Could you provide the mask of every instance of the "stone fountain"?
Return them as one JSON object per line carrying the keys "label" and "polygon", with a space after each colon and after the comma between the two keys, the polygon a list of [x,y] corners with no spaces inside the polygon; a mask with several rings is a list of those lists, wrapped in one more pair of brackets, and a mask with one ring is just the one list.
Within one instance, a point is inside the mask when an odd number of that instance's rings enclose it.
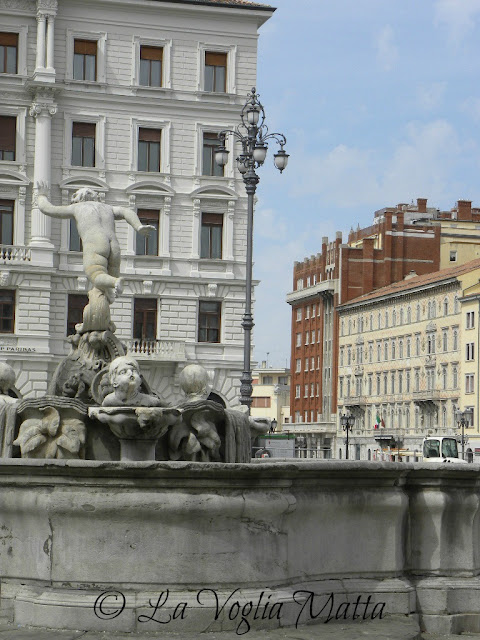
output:
{"label": "stone fountain", "polygon": [[316,622],[374,620],[389,614],[420,614],[423,627],[432,632],[480,631],[480,467],[336,461],[251,461],[251,436],[268,431],[268,421],[254,421],[245,413],[210,402],[207,371],[195,364],[187,365],[179,378],[184,400],[170,407],[147,385],[136,362],[115,335],[109,307],[121,290],[118,249],[112,219],[123,216],[139,233],[144,229],[133,210],[102,205],[89,189],[76,194],[70,207],[53,207],[41,191],[38,202],[44,214],[75,217],[84,248],[84,268],[92,286],[82,320],[71,339],[71,353],[59,364],[46,397],[33,400],[12,399],[10,392],[16,379],[11,368],[0,363],[0,562],[2,600],[13,600],[15,624],[63,629],[195,633],[230,629],[242,636],[251,630]]}

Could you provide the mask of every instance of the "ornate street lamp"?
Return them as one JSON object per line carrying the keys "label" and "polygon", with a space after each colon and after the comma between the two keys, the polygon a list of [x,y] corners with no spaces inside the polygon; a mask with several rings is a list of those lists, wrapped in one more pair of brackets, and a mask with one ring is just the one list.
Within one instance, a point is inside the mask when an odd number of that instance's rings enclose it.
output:
{"label": "ornate street lamp", "polygon": [[346,432],[346,457],[347,461],[349,458],[349,431],[353,430],[353,428],[355,421],[355,416],[343,414],[341,417],[340,421],[343,428]]}
{"label": "ornate street lamp", "polygon": [[265,113],[254,87],[248,97],[240,115],[241,123],[233,130],[224,130],[218,133],[221,143],[215,152],[215,161],[221,166],[226,166],[229,152],[225,145],[226,138],[230,135],[241,143],[242,151],[236,159],[238,171],[242,174],[248,198],[247,234],[246,277],[246,296],[245,311],[242,321],[242,326],[244,330],[244,369],[241,379],[241,393],[240,402],[250,410],[252,389],[251,360],[251,332],[254,325],[251,308],[252,286],[253,219],[254,197],[259,179],[255,170],[263,164],[266,158],[268,147],[267,141],[274,139],[280,146],[280,150],[274,154],[274,165],[282,172],[286,168],[289,155],[283,150],[287,140],[283,134],[275,133],[268,133],[268,128],[265,124]]}
{"label": "ornate street lamp", "polygon": [[473,421],[473,409],[467,409],[462,412],[458,407],[455,412],[455,417],[458,427],[462,429],[462,437],[461,441],[462,449],[462,459],[465,460],[465,440],[464,429],[470,425]]}

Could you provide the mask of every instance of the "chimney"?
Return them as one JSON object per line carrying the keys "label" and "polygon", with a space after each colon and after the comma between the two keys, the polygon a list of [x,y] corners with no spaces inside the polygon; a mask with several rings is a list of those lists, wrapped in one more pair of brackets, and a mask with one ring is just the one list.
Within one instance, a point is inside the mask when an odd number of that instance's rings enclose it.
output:
{"label": "chimney", "polygon": [[417,198],[417,209],[419,213],[427,213],[427,199],[425,198]]}
{"label": "chimney", "polygon": [[471,201],[465,200],[458,200],[457,205],[457,220],[471,221],[472,219]]}

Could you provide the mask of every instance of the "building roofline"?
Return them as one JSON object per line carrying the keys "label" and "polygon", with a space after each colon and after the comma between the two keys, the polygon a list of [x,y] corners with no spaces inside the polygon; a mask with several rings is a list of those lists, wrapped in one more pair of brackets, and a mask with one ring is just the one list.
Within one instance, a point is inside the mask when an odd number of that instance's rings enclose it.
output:
{"label": "building roofline", "polygon": [[220,7],[260,11],[271,12],[277,11],[275,7],[263,4],[249,3],[240,2],[235,0],[162,0],[151,0],[155,2],[161,2],[179,4],[200,5],[213,7],[216,6]]}

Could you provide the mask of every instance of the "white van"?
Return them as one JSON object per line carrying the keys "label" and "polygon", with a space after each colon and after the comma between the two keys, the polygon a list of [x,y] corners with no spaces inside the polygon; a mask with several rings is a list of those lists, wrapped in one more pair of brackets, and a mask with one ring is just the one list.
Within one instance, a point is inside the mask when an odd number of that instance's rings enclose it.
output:
{"label": "white van", "polygon": [[423,445],[423,461],[426,462],[437,463],[441,462],[463,464],[468,464],[465,460],[459,458],[457,440],[453,437],[435,437],[433,436],[424,438]]}

